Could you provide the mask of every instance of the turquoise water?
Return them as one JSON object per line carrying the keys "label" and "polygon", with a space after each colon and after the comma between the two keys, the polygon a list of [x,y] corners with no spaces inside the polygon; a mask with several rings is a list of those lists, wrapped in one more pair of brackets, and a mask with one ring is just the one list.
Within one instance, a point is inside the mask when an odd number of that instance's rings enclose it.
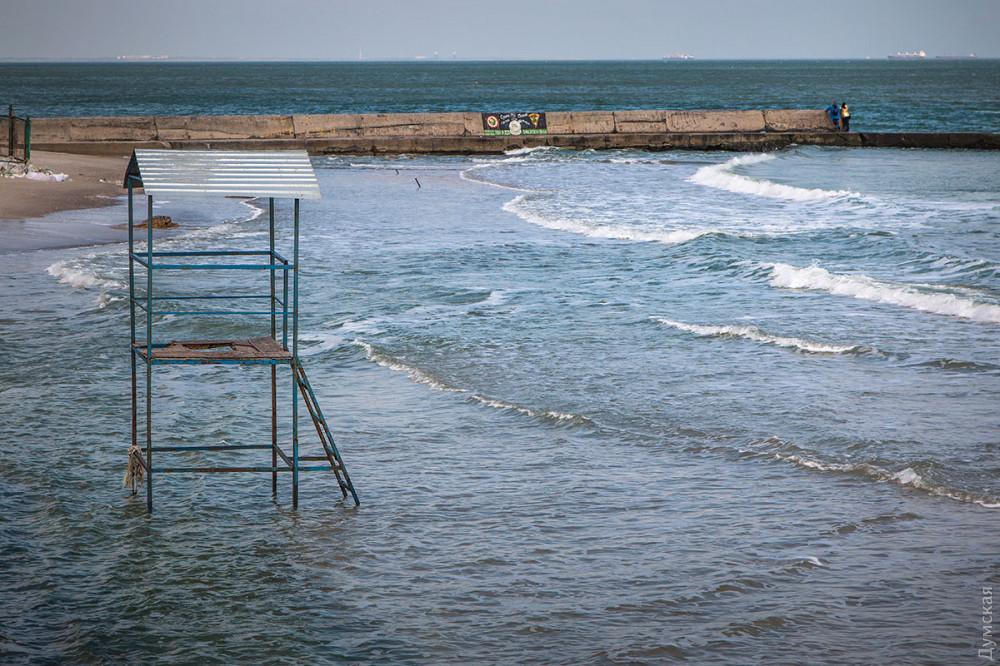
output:
{"label": "turquoise water", "polygon": [[0,64],[0,92],[20,113],[38,117],[144,115],[495,111],[555,110],[824,108],[834,101],[849,101],[853,114],[852,128],[861,131],[1000,131],[1000,60],[965,61],[899,61],[877,60],[841,61],[723,61],[342,63],[166,63]]}
{"label": "turquoise water", "polygon": [[[3,225],[0,242],[0,658],[5,663],[555,663],[978,663],[983,640],[983,588],[1000,585],[1000,410],[1000,155],[994,152],[797,148],[766,154],[533,150],[492,157],[315,157],[323,200],[302,202],[302,354],[362,502],[344,501],[332,475],[303,475],[299,510],[293,510],[287,479],[273,497],[267,475],[159,476],[154,515],[121,488],[130,434],[126,256],[111,226],[127,220],[123,204]],[[178,368],[156,373],[156,432],[163,443],[233,443],[266,438],[267,375],[258,369]],[[182,224],[159,240],[162,249],[254,247],[265,241],[264,201],[160,200],[155,211]],[[250,323],[164,318],[157,325],[165,337],[243,337],[257,330]],[[102,245],[26,251],[39,238],[64,245],[66,226]],[[233,279],[217,272],[176,288],[223,289]],[[282,243],[289,241],[289,205],[279,206]],[[191,464],[226,462],[200,453],[185,455]]]}

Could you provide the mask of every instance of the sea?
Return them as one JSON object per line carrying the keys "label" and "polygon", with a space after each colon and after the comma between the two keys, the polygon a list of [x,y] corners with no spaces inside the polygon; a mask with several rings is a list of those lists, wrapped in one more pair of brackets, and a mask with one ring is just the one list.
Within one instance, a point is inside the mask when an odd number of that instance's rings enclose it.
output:
{"label": "sea", "polygon": [[[490,156],[314,156],[323,199],[301,202],[300,353],[362,503],[344,499],[332,474],[303,474],[297,509],[286,474],[273,495],[269,474],[158,475],[152,513],[122,485],[130,437],[128,265],[124,240],[125,202],[0,225],[0,659],[3,663],[612,664],[976,664],[999,658],[993,600],[1000,581],[1000,152],[794,147],[768,153],[521,150]],[[1000,61],[809,61],[1,64],[0,88],[18,112],[37,116],[674,108],[822,108],[835,100],[851,103],[856,130],[1000,132]],[[182,367],[154,371],[154,441],[173,445],[269,442],[269,373],[259,368]],[[153,208],[181,226],[157,232],[157,250],[267,248],[266,200],[166,198]],[[155,330],[203,338],[247,337],[268,324],[252,316],[183,318],[158,315]],[[170,276],[164,288],[221,292],[246,286],[227,272]],[[291,242],[291,205],[278,201],[279,247]],[[175,454],[190,465],[227,464],[215,453]],[[303,421],[303,448],[317,443]]]}

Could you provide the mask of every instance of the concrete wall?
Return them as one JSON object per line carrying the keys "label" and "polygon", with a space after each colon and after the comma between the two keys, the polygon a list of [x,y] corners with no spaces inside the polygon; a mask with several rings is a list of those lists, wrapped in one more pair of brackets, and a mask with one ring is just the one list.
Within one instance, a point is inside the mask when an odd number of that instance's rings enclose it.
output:
{"label": "concrete wall", "polygon": [[[33,140],[37,143],[51,143],[109,141],[166,142],[201,140],[264,139],[307,139],[361,137],[436,137],[483,136],[481,117],[479,113],[395,114],[177,116],[81,118],[33,118]],[[663,110],[631,110],[627,111],[592,111],[550,112],[546,114],[549,134],[589,134],[691,132],[698,133],[832,130],[832,125],[823,112],[816,110],[673,111]]]}
{"label": "concrete wall", "polygon": [[1000,134],[974,133],[896,133],[834,132],[831,122],[822,110],[756,110],[722,111],[630,110],[547,112],[547,135],[484,136],[480,113],[129,117],[93,118],[33,118],[32,146],[37,149],[91,154],[126,155],[136,148],[230,149],[235,150],[304,149],[313,154],[494,153],[527,147],[548,146],[579,149],[714,150],[747,151],[771,150],[794,144],[809,145],[1000,149]]}

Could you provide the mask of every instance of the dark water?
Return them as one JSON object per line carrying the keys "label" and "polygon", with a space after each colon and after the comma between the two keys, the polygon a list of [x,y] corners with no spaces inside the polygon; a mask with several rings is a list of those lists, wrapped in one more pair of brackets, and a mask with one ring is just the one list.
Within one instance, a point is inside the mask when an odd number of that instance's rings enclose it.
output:
{"label": "dark water", "polygon": [[490,111],[495,110],[824,108],[834,101],[848,101],[852,106],[855,129],[873,131],[1000,131],[1000,60],[955,61],[694,61],[619,62],[241,63],[0,64],[0,98],[25,114],[42,117],[147,115]]}
{"label": "dark water", "polygon": [[[362,499],[360,508],[344,501],[330,475],[304,475],[299,510],[293,510],[287,480],[274,498],[266,475],[159,476],[154,517],[121,488],[129,436],[127,261],[121,244],[27,252],[0,235],[0,240],[0,395],[0,663],[589,663],[974,664],[983,645],[983,587],[1000,588],[1000,154],[972,151],[797,149],[762,155],[527,150],[496,157],[315,158],[323,200],[303,202],[302,352],[311,379]],[[181,368],[156,373],[156,440],[175,444],[255,442],[267,435],[267,378],[259,369]],[[162,237],[160,249],[253,248],[266,241],[260,201],[159,200],[155,211],[183,224]],[[46,227],[96,225],[105,239],[127,216],[119,205],[4,227],[4,233],[44,236]],[[194,321],[165,316],[156,323],[164,338],[246,337],[255,331],[246,320]],[[215,272],[175,288],[239,289],[230,276]],[[288,242],[289,205],[279,205],[282,244]],[[184,463],[224,464],[209,454],[191,453]]]}

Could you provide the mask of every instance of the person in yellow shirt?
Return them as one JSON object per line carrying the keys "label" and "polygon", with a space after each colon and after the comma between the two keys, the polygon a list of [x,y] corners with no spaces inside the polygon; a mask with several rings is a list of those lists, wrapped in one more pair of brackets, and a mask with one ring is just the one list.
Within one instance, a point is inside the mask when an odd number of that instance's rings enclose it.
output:
{"label": "person in yellow shirt", "polygon": [[849,105],[845,102],[841,105],[840,114],[840,126],[843,131],[849,131],[850,115]]}

